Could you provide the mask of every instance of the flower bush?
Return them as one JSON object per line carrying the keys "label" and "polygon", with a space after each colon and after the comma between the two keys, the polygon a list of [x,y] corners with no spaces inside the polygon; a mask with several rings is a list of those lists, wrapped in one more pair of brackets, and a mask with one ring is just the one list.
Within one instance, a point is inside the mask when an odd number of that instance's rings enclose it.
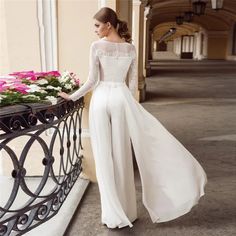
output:
{"label": "flower bush", "polygon": [[7,76],[0,76],[0,106],[4,106],[9,105],[22,103],[35,102],[51,101],[51,103],[55,103],[57,100],[57,96],[58,92],[62,91],[68,93],[78,88],[79,88],[80,82],[76,77],[74,73],[66,71],[61,74],[57,71],[42,72],[26,71],[11,73]]}

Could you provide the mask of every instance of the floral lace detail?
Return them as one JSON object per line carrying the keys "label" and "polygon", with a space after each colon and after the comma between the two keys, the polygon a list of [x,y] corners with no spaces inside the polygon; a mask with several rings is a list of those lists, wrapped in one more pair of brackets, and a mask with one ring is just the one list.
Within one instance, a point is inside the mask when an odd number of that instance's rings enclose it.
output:
{"label": "floral lace detail", "polygon": [[96,49],[96,53],[98,56],[102,56],[121,57],[130,57],[134,58],[135,56],[134,49],[134,45],[126,42],[120,43],[112,42],[102,39],[95,41],[94,44]]}
{"label": "floral lace detail", "polygon": [[121,57],[130,57],[134,58],[135,55],[134,55],[133,51],[129,52],[119,52],[112,50],[114,51],[105,51],[101,49],[97,49],[96,52],[97,56],[107,56],[118,57],[116,56]]}
{"label": "floral lace detail", "polygon": [[129,88],[134,97],[136,92],[138,88],[137,62],[136,51],[134,44],[124,43],[116,43],[108,42],[104,40],[99,40],[92,43],[90,47],[89,64],[89,71],[88,78],[86,81],[77,91],[70,95],[70,99],[74,100],[74,101],[78,99],[84,95],[95,87],[99,80],[104,80],[103,75],[101,75],[100,60],[101,57],[103,56],[118,57],[127,57],[132,58],[132,60],[128,70],[128,74]]}
{"label": "floral lace detail", "polygon": [[136,96],[136,92],[138,89],[138,67],[137,63],[138,63],[137,59],[136,50],[134,46],[133,49],[131,53],[132,59],[132,61],[128,72],[129,84],[129,88],[134,98]]}

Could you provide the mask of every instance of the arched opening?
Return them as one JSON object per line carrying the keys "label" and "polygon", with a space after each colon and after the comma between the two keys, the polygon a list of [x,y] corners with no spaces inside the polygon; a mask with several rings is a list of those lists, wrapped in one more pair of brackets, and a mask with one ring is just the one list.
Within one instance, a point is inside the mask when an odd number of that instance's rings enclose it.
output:
{"label": "arched opening", "polygon": [[197,24],[191,23],[186,23],[182,25],[176,25],[175,22],[168,22],[159,24],[154,28],[153,33],[153,45],[150,47],[153,49],[152,56],[152,60],[171,60],[190,59],[194,59],[199,60],[203,59],[207,57],[207,31],[201,26]]}

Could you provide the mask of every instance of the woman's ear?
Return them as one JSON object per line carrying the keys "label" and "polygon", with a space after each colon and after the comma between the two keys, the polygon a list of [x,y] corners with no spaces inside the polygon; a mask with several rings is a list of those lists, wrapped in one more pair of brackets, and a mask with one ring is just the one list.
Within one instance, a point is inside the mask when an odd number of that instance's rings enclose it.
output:
{"label": "woman's ear", "polygon": [[109,22],[107,22],[107,26],[109,30],[111,27],[111,23]]}

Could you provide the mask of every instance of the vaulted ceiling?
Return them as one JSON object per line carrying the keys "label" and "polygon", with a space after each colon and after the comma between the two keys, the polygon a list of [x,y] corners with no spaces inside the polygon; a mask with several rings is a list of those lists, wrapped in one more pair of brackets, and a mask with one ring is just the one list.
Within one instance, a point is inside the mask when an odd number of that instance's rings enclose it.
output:
{"label": "vaulted ceiling", "polygon": [[[236,21],[236,0],[224,0],[224,4],[223,9],[216,11],[212,9],[211,4],[211,0],[202,0],[207,2],[206,10],[204,15],[200,16],[194,16],[193,24],[195,28],[196,24],[197,25],[202,27],[207,30],[212,31],[228,31],[233,21]],[[157,25],[169,22],[170,23],[171,21],[173,25],[175,21],[175,17],[183,13],[192,9],[192,0],[149,0],[148,2],[152,10],[150,22],[150,30],[154,30]],[[184,25],[180,27],[188,29],[188,23],[184,23]]]}
{"label": "vaulted ceiling", "polygon": [[193,35],[195,31],[200,31],[200,26],[196,24],[192,23],[186,23],[182,25],[178,26],[173,22],[165,22],[167,23],[162,23],[156,26],[153,32],[154,36],[153,34],[155,40],[159,40],[169,29],[173,27],[176,28],[176,33],[172,35],[173,36],[167,38],[167,40],[171,40],[175,38],[177,38],[182,35]]}

